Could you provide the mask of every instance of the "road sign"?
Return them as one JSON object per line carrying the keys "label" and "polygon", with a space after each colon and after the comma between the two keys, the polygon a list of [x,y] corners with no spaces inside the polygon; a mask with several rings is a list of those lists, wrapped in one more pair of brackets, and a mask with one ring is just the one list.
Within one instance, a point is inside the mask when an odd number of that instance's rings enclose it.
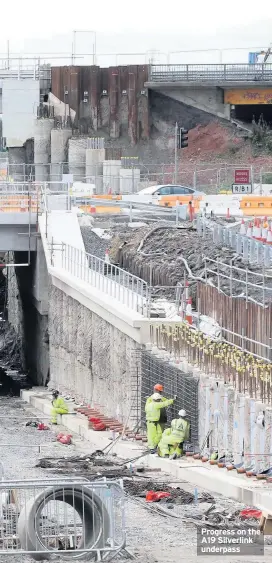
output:
{"label": "road sign", "polygon": [[232,192],[235,194],[251,194],[252,192],[252,185],[250,184],[238,184],[238,183],[232,185]]}
{"label": "road sign", "polygon": [[235,178],[234,177],[235,184],[249,184],[250,182],[250,170],[248,169],[236,169],[234,174]]}

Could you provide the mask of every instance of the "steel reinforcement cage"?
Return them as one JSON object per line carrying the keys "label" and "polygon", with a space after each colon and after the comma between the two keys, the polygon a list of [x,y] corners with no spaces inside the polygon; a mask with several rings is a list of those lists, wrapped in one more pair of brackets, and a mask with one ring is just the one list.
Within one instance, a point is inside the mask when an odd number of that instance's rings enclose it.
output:
{"label": "steel reinforcement cage", "polygon": [[190,373],[186,373],[173,365],[169,364],[169,361],[164,360],[145,350],[137,351],[141,356],[141,412],[139,413],[142,423],[142,428],[145,428],[145,406],[146,400],[154,391],[154,384],[161,383],[164,387],[163,395],[168,398],[172,398],[176,395],[177,397],[173,405],[167,409],[167,415],[169,427],[172,419],[178,417],[178,413],[180,409],[185,409],[187,413],[190,424],[190,441],[194,446],[198,446],[198,379]]}

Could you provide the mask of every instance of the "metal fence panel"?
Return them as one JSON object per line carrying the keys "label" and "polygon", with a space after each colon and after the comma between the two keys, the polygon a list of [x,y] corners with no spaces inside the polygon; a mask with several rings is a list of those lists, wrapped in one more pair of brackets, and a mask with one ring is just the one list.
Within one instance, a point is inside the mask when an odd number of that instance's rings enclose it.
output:
{"label": "metal fence panel", "polygon": [[116,554],[125,547],[124,495],[121,482],[103,480],[92,482],[81,480],[64,479],[56,481],[49,480],[17,481],[8,481],[0,483],[0,555],[9,555],[30,554],[36,560],[51,560],[53,556],[59,556],[61,550],[66,558],[75,559],[102,560],[107,556]]}
{"label": "metal fence panel", "polygon": [[144,417],[146,398],[153,394],[154,384],[161,383],[164,387],[164,397],[173,398],[177,394],[177,398],[172,406],[167,409],[168,413],[168,424],[173,418],[177,418],[180,409],[186,409],[191,426],[190,435],[190,440],[195,446],[198,442],[198,379],[194,377],[191,373],[186,373],[176,367],[169,364],[169,362],[159,358],[148,351],[141,351],[141,358],[142,389],[141,398],[141,417]]}
{"label": "metal fence panel", "polygon": [[272,64],[262,64],[192,64],[162,65],[150,65],[148,78],[150,82],[172,82],[183,81],[187,82],[194,81],[198,82],[207,81],[222,82],[233,81],[238,81],[254,82],[257,80],[263,82],[272,80]]}

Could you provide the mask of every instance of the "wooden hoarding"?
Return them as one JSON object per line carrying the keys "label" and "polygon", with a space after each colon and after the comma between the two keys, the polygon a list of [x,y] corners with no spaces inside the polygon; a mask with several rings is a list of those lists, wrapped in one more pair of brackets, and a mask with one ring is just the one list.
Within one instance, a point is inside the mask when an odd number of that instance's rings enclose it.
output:
{"label": "wooden hoarding", "polygon": [[272,104],[272,88],[248,88],[244,89],[236,89],[226,90],[224,93],[224,101],[226,104],[237,105],[247,105]]}

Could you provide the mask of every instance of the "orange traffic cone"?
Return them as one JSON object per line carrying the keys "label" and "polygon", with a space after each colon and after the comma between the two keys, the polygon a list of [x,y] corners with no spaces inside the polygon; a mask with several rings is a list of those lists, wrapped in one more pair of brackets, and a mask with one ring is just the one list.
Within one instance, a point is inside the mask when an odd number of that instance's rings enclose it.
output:
{"label": "orange traffic cone", "polygon": [[267,241],[267,244],[271,245],[272,243],[272,232],[271,228],[269,229],[268,230],[267,239],[266,243]]}
{"label": "orange traffic cone", "polygon": [[262,229],[261,237],[263,242],[266,242],[268,234],[268,225],[267,218],[265,218],[263,222]]}
{"label": "orange traffic cone", "polygon": [[257,219],[256,232],[256,237],[255,235],[256,240],[260,241],[262,240],[261,237],[261,232],[260,219]]}
{"label": "orange traffic cone", "polygon": [[190,296],[187,302],[186,307],[185,319],[188,323],[188,324],[192,325],[193,324],[192,309],[192,299]]}
{"label": "orange traffic cone", "polygon": [[246,235],[246,227],[244,219],[242,219],[240,230],[240,235]]}
{"label": "orange traffic cone", "polygon": [[109,251],[107,248],[105,251],[105,256],[104,260],[106,263],[110,263],[109,252]]}
{"label": "orange traffic cone", "polygon": [[252,238],[252,224],[253,223],[249,222],[246,233],[246,235],[248,238]]}
{"label": "orange traffic cone", "polygon": [[91,214],[95,214],[96,212],[96,207],[95,206],[91,206],[90,208],[90,212]]}
{"label": "orange traffic cone", "polygon": [[230,219],[230,210],[231,209],[227,208],[227,213],[226,218],[229,219]]}

